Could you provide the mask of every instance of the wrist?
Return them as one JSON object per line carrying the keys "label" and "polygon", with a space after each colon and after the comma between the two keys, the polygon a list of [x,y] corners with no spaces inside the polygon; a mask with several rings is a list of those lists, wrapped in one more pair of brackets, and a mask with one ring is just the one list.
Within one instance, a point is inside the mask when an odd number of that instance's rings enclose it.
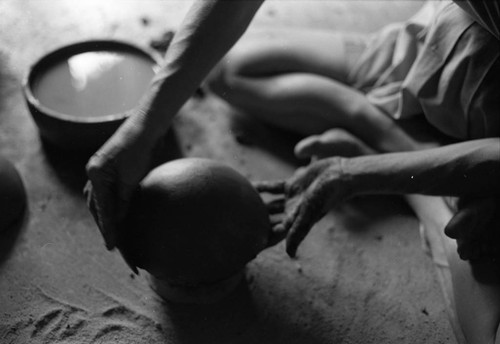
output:
{"label": "wrist", "polygon": [[373,170],[371,161],[372,157],[366,157],[345,158],[341,158],[340,163],[343,179],[348,189],[351,196],[378,193],[383,187],[381,183],[382,181],[377,178]]}
{"label": "wrist", "polygon": [[[147,145],[152,146],[162,137],[166,134],[177,111],[172,109],[172,102],[167,102],[160,92],[160,86],[156,84],[152,84],[147,94],[141,101],[138,107],[132,111],[129,117],[120,129],[121,136],[132,137],[141,141]],[[171,94],[168,100],[173,100]]]}
{"label": "wrist", "polygon": [[343,187],[345,191],[348,198],[355,196],[362,193],[359,183],[357,183],[356,179],[357,177],[354,169],[353,168],[351,158],[339,157],[338,165],[340,170],[342,183],[343,183]]}

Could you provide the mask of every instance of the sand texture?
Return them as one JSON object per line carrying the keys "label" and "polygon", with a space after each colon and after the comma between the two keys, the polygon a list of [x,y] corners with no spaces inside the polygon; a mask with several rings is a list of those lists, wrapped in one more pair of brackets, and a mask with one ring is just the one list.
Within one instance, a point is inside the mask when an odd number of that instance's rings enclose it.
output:
{"label": "sand texture", "polygon": [[[170,343],[174,344],[197,343],[455,343],[432,261],[421,248],[417,222],[403,202],[394,198],[367,198],[358,200],[328,214],[312,231],[301,247],[296,261],[286,257],[283,242],[261,253],[247,268],[244,281],[230,297],[215,305],[181,305],[163,302],[149,287],[145,274],[134,276],[117,252],[107,252],[82,196],[85,159],[59,151],[42,143],[22,97],[20,82],[29,65],[46,52],[60,45],[88,38],[121,38],[144,46],[167,29],[175,29],[188,5],[188,1],[87,1],[77,2],[0,0],[0,153],[15,164],[24,179],[29,199],[29,208],[23,221],[0,236],[0,344],[43,343]],[[297,138],[246,119],[216,98],[210,96],[188,102],[175,122],[175,130],[166,140],[167,148],[158,161],[184,156],[206,157],[226,162],[252,180],[285,178],[301,163],[292,157],[292,148]],[[417,6],[416,2],[387,2],[297,1],[270,0],[262,9],[254,24],[261,27],[271,24],[303,26],[311,25],[370,31],[384,24],[373,20],[374,12],[387,15],[386,21],[407,17]]]}

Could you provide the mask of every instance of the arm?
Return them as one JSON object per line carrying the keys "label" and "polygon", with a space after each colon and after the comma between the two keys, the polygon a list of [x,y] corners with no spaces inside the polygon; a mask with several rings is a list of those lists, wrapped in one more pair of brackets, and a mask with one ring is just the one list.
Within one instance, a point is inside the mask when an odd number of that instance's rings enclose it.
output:
{"label": "arm", "polygon": [[[285,194],[285,201],[280,210],[285,213],[285,219],[273,229],[278,233],[287,234],[287,252],[294,257],[298,246],[314,223],[322,216],[329,207],[355,195],[383,193],[388,194],[412,194],[447,195],[481,197],[492,196],[497,199],[500,192],[499,182],[500,170],[500,139],[494,138],[466,142],[422,151],[365,156],[353,158],[334,158],[319,160],[298,171],[291,179],[285,182],[256,184],[260,191]],[[456,311],[461,329],[470,343],[500,344],[500,297],[498,263],[484,260],[471,263],[460,259],[457,250],[457,241],[443,236],[443,231],[457,233],[478,232],[487,238],[480,246],[484,250],[484,242],[490,243],[489,251],[498,252],[498,212],[482,206],[476,212],[465,209],[453,216],[441,198],[416,195],[409,195],[410,204],[428,229],[439,233],[446,242],[446,254],[450,267]],[[276,208],[276,203],[270,205]]]}
{"label": "arm", "polygon": [[412,152],[394,153],[348,159],[344,165],[344,172],[351,181],[354,194],[375,194],[379,193],[390,194],[419,194],[449,196],[492,196],[500,194],[500,138],[491,138],[464,142],[432,149]]}
{"label": "arm", "polygon": [[263,1],[200,0],[194,3],[174,38],[166,54],[162,68],[153,81],[147,94],[138,108],[131,113],[128,119],[110,139],[92,156],[87,165],[87,172],[89,179],[85,191],[88,204],[109,249],[114,248],[117,223],[123,218],[133,193],[139,182],[149,172],[151,161],[151,154],[160,137],[168,130],[172,119],[202,81],[211,68],[216,64],[244,32]]}
{"label": "arm", "polygon": [[275,230],[287,234],[287,252],[293,257],[299,245],[314,224],[332,207],[356,195],[371,194],[415,194],[461,196],[494,196],[500,193],[500,139],[492,138],[466,142],[414,152],[393,153],[347,158],[336,157],[319,160],[304,168],[298,170],[289,180],[272,183],[261,183],[257,185],[259,191],[283,194],[285,199],[281,207],[284,218]]}
{"label": "arm", "polygon": [[161,71],[157,73],[150,90],[148,105],[152,111],[133,117],[130,122],[140,127],[155,139],[164,134],[168,128],[172,119],[180,108],[193,93],[214,66],[243,34],[260,6],[264,0],[242,1],[200,0],[193,4],[167,51]]}

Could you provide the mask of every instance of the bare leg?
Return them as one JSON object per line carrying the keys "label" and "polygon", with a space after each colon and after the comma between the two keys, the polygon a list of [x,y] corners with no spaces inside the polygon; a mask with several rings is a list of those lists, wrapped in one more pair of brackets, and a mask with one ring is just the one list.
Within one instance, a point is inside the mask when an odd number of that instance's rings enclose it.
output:
{"label": "bare leg", "polygon": [[394,121],[370,103],[363,94],[347,85],[347,75],[356,57],[346,50],[344,34],[321,31],[293,31],[287,30],[253,34],[244,38],[225,58],[222,64],[214,71],[209,79],[209,86],[217,94],[231,104],[270,124],[305,135],[318,134],[335,127],[344,128],[377,150],[384,151],[400,150],[401,145],[406,151],[414,148],[413,142]]}

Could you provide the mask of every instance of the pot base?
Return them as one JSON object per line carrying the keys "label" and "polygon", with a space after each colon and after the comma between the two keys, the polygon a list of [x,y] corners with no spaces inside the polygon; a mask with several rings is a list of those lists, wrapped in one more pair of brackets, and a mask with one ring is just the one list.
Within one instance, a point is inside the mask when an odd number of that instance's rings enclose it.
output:
{"label": "pot base", "polygon": [[168,282],[154,277],[153,275],[149,275],[149,283],[151,287],[159,296],[167,301],[178,303],[206,304],[215,303],[221,300],[235,290],[243,278],[244,272],[239,270],[239,272],[224,280],[208,285],[204,285],[196,287],[186,287],[169,284]]}

